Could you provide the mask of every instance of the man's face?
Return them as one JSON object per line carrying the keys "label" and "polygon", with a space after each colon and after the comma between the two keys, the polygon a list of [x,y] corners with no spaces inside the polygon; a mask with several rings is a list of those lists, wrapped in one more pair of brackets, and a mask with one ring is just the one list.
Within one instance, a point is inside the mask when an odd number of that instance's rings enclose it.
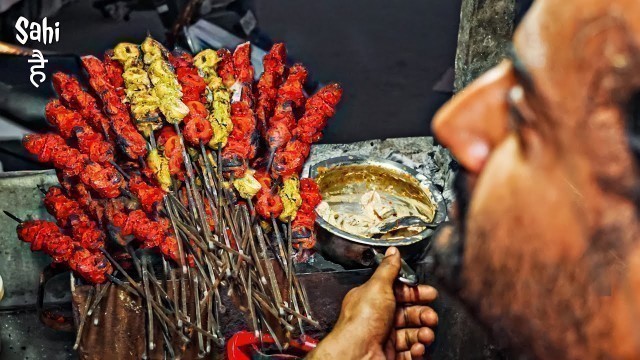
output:
{"label": "man's face", "polygon": [[450,149],[465,170],[471,195],[464,213],[456,214],[459,223],[464,225],[464,253],[461,277],[461,296],[498,335],[507,335],[515,344],[545,358],[595,358],[616,351],[625,354],[639,354],[638,339],[627,340],[630,323],[629,300],[620,295],[630,282],[630,266],[637,259],[638,207],[631,194],[636,194],[640,185],[638,169],[627,142],[625,108],[633,93],[640,88],[637,46],[640,33],[640,7],[637,1],[627,0],[548,1],[538,0],[518,30],[514,41],[515,59],[500,64],[458,95],[438,113],[434,122],[434,130],[439,140]]}

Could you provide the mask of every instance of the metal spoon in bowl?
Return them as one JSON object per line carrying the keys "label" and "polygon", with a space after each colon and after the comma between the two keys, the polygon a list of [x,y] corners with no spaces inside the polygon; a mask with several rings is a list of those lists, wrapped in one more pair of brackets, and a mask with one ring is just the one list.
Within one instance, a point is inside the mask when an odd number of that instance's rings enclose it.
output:
{"label": "metal spoon in bowl", "polygon": [[393,219],[381,224],[375,230],[372,235],[373,238],[379,238],[388,233],[394,231],[414,226],[433,229],[437,228],[437,224],[427,222],[421,218],[416,216],[406,216],[401,218]]}

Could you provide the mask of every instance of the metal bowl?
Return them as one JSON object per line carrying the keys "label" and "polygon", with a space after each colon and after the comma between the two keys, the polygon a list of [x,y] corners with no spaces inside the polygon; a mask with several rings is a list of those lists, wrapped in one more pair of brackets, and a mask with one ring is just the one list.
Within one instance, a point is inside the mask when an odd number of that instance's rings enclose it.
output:
{"label": "metal bowl", "polygon": [[[370,247],[379,250],[392,246],[398,247],[405,260],[411,261],[429,246],[434,230],[426,229],[415,235],[396,239],[377,239],[364,237],[347,232],[329,223],[318,214],[316,221],[318,236],[317,249],[328,259],[347,267],[353,267],[370,266],[372,261]],[[420,197],[431,202],[435,207],[432,223],[437,225],[446,220],[446,207],[442,196],[438,189],[423,175],[411,168],[390,160],[352,156],[344,156],[329,159],[315,164],[310,168],[310,177],[317,179],[322,173],[322,178],[329,172],[342,166],[353,165],[369,166],[378,171],[387,172],[393,175],[397,182],[394,186],[404,190],[409,196]],[[321,194],[324,188],[321,186]]]}

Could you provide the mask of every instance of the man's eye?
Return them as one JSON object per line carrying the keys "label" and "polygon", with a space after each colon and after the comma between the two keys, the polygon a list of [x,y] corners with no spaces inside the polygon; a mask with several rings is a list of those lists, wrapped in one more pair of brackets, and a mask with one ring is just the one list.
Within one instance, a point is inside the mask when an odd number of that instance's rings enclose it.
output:
{"label": "man's eye", "polygon": [[526,121],[524,117],[519,109],[519,104],[521,104],[524,98],[524,91],[521,85],[516,85],[509,90],[507,101],[509,105],[510,117],[510,124],[514,131],[518,131],[520,128]]}

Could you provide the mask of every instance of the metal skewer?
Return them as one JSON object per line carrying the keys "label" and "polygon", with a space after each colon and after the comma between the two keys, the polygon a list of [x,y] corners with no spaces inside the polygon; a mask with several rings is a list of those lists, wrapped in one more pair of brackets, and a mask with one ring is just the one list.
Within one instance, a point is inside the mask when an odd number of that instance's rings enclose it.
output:
{"label": "metal skewer", "polygon": [[151,301],[152,297],[150,293],[148,276],[147,265],[147,259],[145,255],[142,260],[142,277],[144,288],[145,296],[147,304],[147,317],[148,325],[147,329],[148,341],[148,351],[150,355],[155,348],[154,335],[153,309],[152,308]]}
{"label": "metal skewer", "polygon": [[79,323],[75,341],[73,346],[73,350],[77,350],[78,348],[83,334],[86,321],[89,316],[88,312],[95,292],[95,288],[91,286],[90,291],[85,300],[85,306],[81,314],[80,322]]}

